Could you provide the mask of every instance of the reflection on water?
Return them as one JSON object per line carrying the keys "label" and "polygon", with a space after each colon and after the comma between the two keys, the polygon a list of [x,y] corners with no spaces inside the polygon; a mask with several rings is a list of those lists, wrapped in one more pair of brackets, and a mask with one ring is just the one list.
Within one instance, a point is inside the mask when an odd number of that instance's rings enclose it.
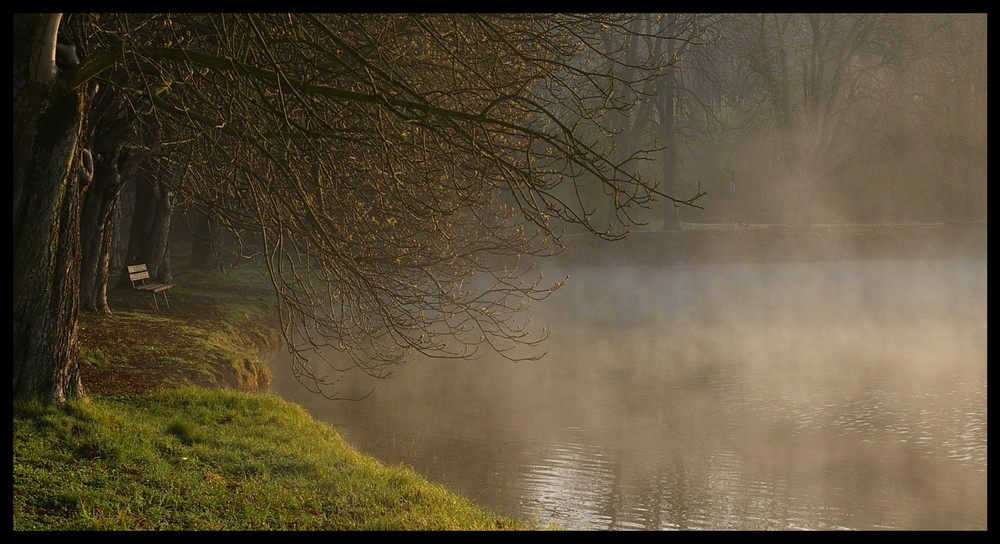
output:
{"label": "reflection on water", "polygon": [[[517,364],[486,358],[474,361],[419,360],[402,368],[363,402],[333,402],[308,394],[287,376],[281,359],[274,361],[275,391],[337,426],[351,444],[389,464],[403,463],[496,511],[579,529],[987,529],[986,263],[978,261],[836,263],[576,269],[566,287],[531,311],[553,329],[543,361]],[[348,379],[345,393],[368,391],[372,382],[359,375]]]}

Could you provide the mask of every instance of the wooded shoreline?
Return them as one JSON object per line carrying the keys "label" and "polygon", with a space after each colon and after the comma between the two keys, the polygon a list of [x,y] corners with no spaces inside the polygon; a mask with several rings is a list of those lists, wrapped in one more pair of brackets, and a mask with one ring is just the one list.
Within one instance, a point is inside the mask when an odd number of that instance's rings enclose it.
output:
{"label": "wooded shoreline", "polygon": [[556,258],[567,264],[609,264],[626,262],[641,264],[677,264],[801,262],[852,260],[982,258],[987,257],[987,223],[948,223],[905,225],[816,226],[800,228],[777,226],[686,226],[683,230],[660,232],[633,232],[624,240],[609,242],[597,239],[571,236],[566,238],[567,251]]}

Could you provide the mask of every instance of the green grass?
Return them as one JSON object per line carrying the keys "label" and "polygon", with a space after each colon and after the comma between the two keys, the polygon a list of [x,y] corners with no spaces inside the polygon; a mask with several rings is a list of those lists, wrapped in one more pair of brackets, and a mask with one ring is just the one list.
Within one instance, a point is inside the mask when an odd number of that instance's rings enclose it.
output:
{"label": "green grass", "polygon": [[[60,408],[31,404],[14,405],[13,529],[23,530],[530,530],[538,525],[493,514],[403,466],[387,466],[352,449],[331,425],[314,419],[299,406],[258,390],[259,382],[269,376],[260,356],[278,345],[279,334],[273,327],[273,294],[262,275],[249,269],[227,274],[188,274],[177,278],[178,287],[171,291],[171,311],[118,307],[111,316],[80,314],[80,352],[90,400],[72,402]],[[120,387],[120,380],[142,381],[141,388]]]}
{"label": "green grass", "polygon": [[120,356],[112,355],[100,348],[93,348],[85,346],[80,346],[80,356],[90,364],[103,367],[124,362],[124,358]]}
{"label": "green grass", "polygon": [[313,419],[301,407],[273,396],[188,387],[130,396],[94,398],[91,402],[70,403],[64,410],[34,405],[14,406],[14,530],[520,530],[533,528],[522,522],[494,515],[403,467],[385,466],[348,446],[332,426]]}

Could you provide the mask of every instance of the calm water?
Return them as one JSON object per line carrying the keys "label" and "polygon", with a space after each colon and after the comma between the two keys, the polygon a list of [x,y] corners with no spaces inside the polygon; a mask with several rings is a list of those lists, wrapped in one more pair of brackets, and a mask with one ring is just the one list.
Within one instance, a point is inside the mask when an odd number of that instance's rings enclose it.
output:
{"label": "calm water", "polygon": [[[355,447],[389,464],[402,463],[495,511],[578,529],[987,529],[987,288],[985,260],[966,261],[895,261],[760,265],[681,265],[634,268],[595,267],[556,271],[572,276],[567,286],[530,310],[536,321],[553,329],[542,361],[516,364],[488,357],[473,361],[418,360],[401,368],[362,402],[331,402],[308,393],[288,377],[284,355],[273,362],[275,392],[306,406],[316,417],[332,422]],[[369,390],[373,381],[357,375],[346,380],[345,394]]]}

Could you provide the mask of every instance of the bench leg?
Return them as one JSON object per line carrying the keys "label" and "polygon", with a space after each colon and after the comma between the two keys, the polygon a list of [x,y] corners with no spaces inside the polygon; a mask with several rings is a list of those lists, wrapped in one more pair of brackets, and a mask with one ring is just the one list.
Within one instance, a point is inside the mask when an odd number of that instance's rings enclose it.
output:
{"label": "bench leg", "polygon": [[[165,291],[158,293],[163,297],[164,301],[166,307],[169,308],[169,302]],[[155,306],[158,312],[159,309],[157,299],[157,292],[153,291],[152,294]]]}

